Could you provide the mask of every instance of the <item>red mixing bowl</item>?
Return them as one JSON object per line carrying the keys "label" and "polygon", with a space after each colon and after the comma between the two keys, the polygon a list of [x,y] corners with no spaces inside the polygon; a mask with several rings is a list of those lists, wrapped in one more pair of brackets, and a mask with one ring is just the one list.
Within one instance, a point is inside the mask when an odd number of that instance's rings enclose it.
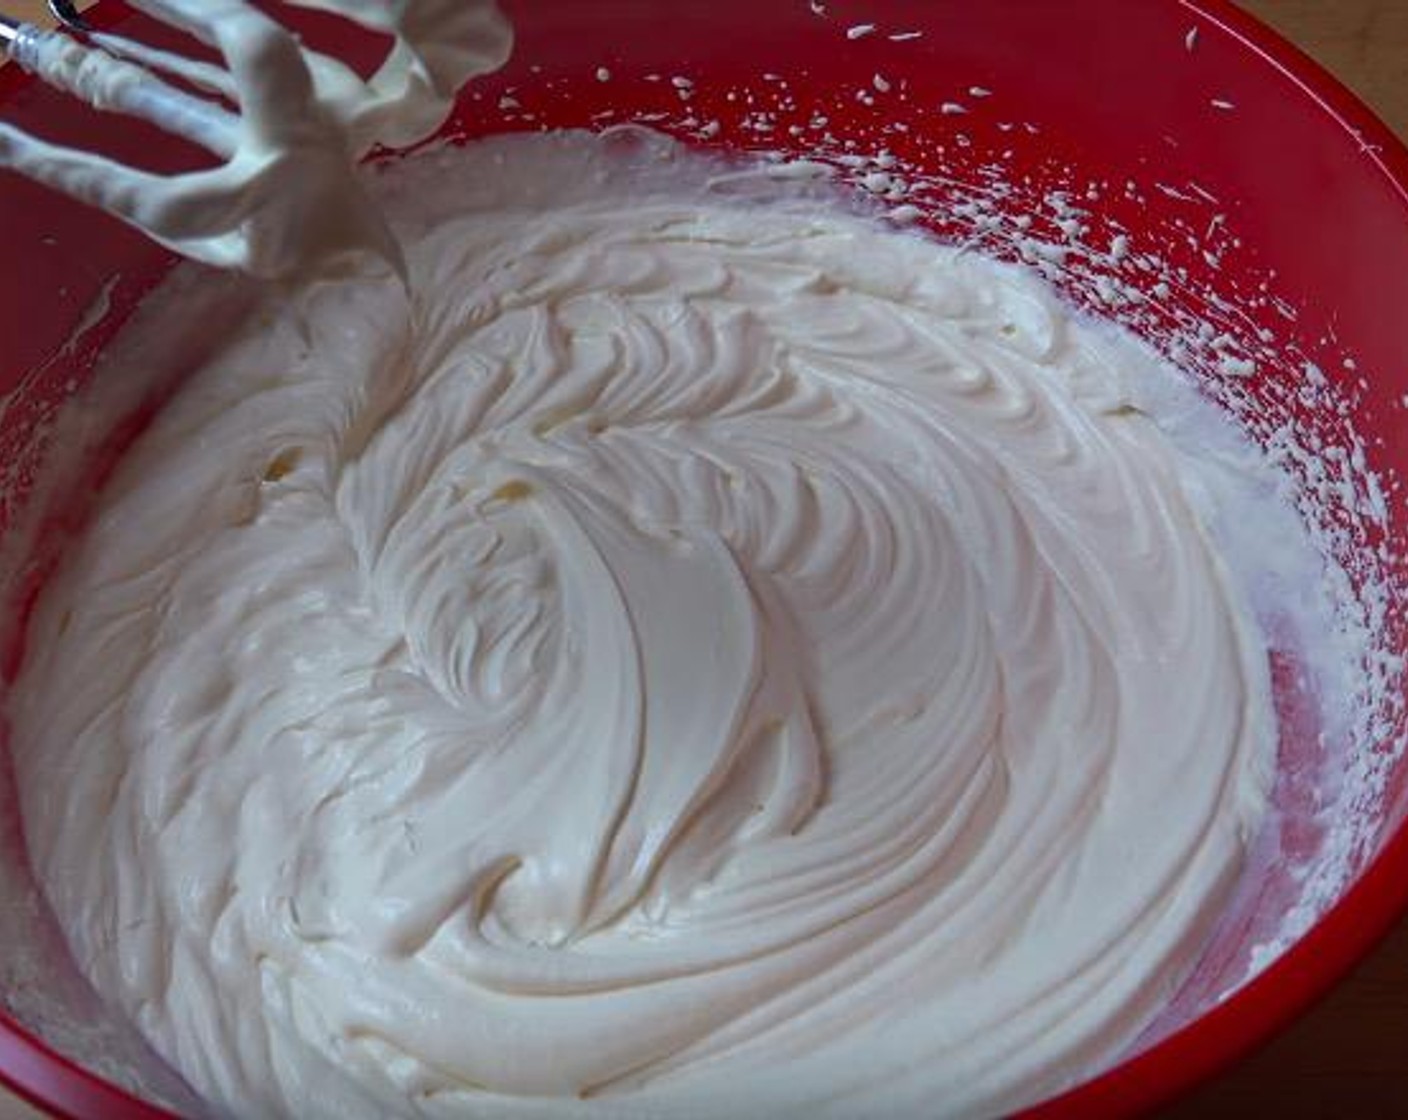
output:
{"label": "red mixing bowl", "polygon": [[[1408,469],[1408,438],[1400,435],[1408,385],[1408,150],[1332,77],[1226,0],[781,0],[505,0],[520,42],[511,66],[466,93],[447,136],[641,120],[702,145],[804,154],[822,148],[831,160],[899,169],[933,231],[1044,267],[1074,300],[1120,317],[1180,363],[1258,439],[1291,423],[1335,449],[1353,428],[1367,467],[1388,477]],[[1319,758],[1313,713],[1292,666],[1273,665],[1282,730],[1274,810],[1237,897],[1189,982],[1125,1059],[1030,1113],[1041,1117],[1126,1115],[1160,1103],[1230,1062],[1294,1018],[1362,956],[1408,905],[1408,785],[1401,692],[1385,696],[1374,737],[1352,758]],[[91,375],[105,346],[172,263],[171,256],[113,221],[6,174],[0,177],[0,240],[8,253],[0,301],[0,531],[18,524],[43,454],[40,424]],[[0,1015],[0,1078],[41,1107],[89,1120],[167,1116],[42,1042],[33,1026]],[[8,69],[0,74],[0,118],[164,171],[193,165],[190,151],[142,125],[105,120]],[[1247,968],[1252,947],[1304,900],[1286,869],[1320,859],[1330,830],[1313,816],[1329,773],[1356,764],[1381,774],[1378,796],[1363,803],[1334,887],[1280,956],[1260,971]],[[1375,579],[1396,587],[1408,556],[1408,494],[1385,486],[1379,518],[1327,506],[1325,518],[1344,522],[1340,548],[1375,558]],[[18,656],[24,608],[44,574],[42,550],[13,588],[5,663]],[[1408,651],[1401,600],[1388,598],[1376,623],[1388,661]],[[95,21],[156,41],[168,36],[110,1],[97,7]],[[105,451],[115,455],[157,402],[138,402]],[[346,35],[342,25],[313,15],[309,37]],[[12,818],[1,860],[22,861]],[[1108,250],[1065,252],[1069,236]],[[350,36],[340,45],[357,54],[372,45]],[[1299,391],[1313,366],[1319,390]]]}

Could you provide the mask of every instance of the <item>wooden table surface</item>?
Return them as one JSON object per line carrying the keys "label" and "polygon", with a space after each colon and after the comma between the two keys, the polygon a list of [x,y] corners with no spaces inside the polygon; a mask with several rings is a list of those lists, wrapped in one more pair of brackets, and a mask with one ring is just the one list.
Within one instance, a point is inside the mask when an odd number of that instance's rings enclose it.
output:
{"label": "wooden table surface", "polygon": [[[1193,1120],[1211,1116],[1274,1116],[1283,1119],[1408,1117],[1408,925],[1405,921],[1376,952],[1321,1005],[1251,1058],[1162,1114],[1168,1120]],[[1408,139],[1408,0],[1239,0],[1248,8],[1316,58],[1367,101],[1402,136]],[[42,0],[0,0],[0,11],[33,19],[44,11]],[[0,1094],[0,1120],[28,1120],[37,1114]]]}

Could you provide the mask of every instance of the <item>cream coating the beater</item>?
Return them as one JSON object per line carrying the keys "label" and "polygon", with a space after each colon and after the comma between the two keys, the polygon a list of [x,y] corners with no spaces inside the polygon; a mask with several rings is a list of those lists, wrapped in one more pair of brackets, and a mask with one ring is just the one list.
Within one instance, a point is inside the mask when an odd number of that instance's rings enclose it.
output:
{"label": "cream coating the beater", "polygon": [[[142,118],[203,148],[223,162],[214,167],[168,176],[42,138],[0,121],[0,164],[106,211],[188,258],[270,279],[326,278],[401,264],[399,249],[361,185],[356,164],[377,146],[408,147],[431,136],[443,125],[464,82],[502,67],[513,47],[513,30],[493,0],[290,0],[292,6],[329,12],[392,40],[388,53],[372,74],[363,77],[348,61],[318,51],[248,0],[130,0],[131,6],[205,43],[221,57],[220,66],[118,35],[95,32],[79,43],[65,33],[22,27],[7,46],[7,55],[46,82],[104,110]],[[191,92],[163,79],[175,75]]]}

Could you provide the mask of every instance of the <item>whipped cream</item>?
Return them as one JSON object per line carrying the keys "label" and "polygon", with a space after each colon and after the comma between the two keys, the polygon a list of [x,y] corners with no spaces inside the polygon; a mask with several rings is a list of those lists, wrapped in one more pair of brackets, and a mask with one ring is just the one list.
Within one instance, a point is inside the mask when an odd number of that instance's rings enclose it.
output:
{"label": "whipped cream", "polygon": [[[113,214],[188,258],[273,279],[354,274],[379,260],[401,268],[400,250],[356,176],[356,162],[378,145],[405,148],[433,134],[445,123],[463,82],[501,67],[512,49],[512,30],[492,0],[403,0],[395,4],[353,0],[289,0],[296,7],[324,10],[389,37],[392,45],[380,67],[365,80],[344,61],[305,46],[294,33],[244,0],[132,0],[132,6],[188,33],[220,53],[224,68],[114,35],[96,34],[90,47],[62,33],[27,29],[9,47],[13,59],[48,82],[102,109],[135,115],[207,149],[224,163],[198,172],[167,176],[124,166],[100,155],[52,143],[0,122],[0,167],[13,169]],[[156,76],[172,74],[200,93],[187,93]]]}
{"label": "whipped cream", "polygon": [[272,295],[157,417],[108,482],[96,514],[40,600],[8,712],[30,857],[82,969],[217,1109],[234,1115],[547,1117],[898,1116],[996,1114],[1056,1091],[1119,1050],[1166,1000],[1218,915],[1263,810],[1274,736],[1265,646],[1201,516],[1199,468],[1144,411],[1137,381],[1166,375],[1165,401],[1189,399],[1132,338],[1076,317],[1033,275],[878,225],[799,185],[704,162],[664,140],[631,132],[504,138],[416,157],[383,174],[375,191],[404,249],[413,306],[389,279]]}

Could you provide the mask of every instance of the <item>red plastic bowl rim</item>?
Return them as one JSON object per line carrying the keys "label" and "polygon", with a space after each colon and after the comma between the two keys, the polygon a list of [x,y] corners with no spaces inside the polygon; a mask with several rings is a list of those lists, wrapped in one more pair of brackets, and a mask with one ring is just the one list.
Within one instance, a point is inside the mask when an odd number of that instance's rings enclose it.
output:
{"label": "red plastic bowl rim", "polygon": [[[1132,1116],[1165,1104],[1262,1045],[1320,999],[1387,934],[1408,908],[1408,823],[1402,822],[1339,901],[1299,940],[1272,965],[1222,1003],[1142,1053],[1022,1114],[1032,1120]],[[1280,71],[1341,125],[1385,176],[1403,202],[1408,222],[1408,148],[1371,110],[1330,73],[1281,36],[1229,0],[1177,0],[1195,22],[1219,27]],[[0,1011],[0,1081],[37,1107],[74,1120],[169,1120],[172,1114],[137,1099],[59,1053]],[[88,16],[101,26],[111,20],[113,8],[101,6]]]}
{"label": "red plastic bowl rim", "polygon": [[[1408,908],[1408,822],[1400,824],[1335,905],[1269,967],[1226,1000],[1144,1052],[1022,1115],[1032,1119],[1134,1116],[1171,1101],[1270,1040],[1326,994],[1388,934]],[[1346,86],[1294,45],[1229,0],[1178,0],[1197,21],[1218,26],[1276,68],[1341,125],[1392,186],[1408,212],[1408,147]]]}

